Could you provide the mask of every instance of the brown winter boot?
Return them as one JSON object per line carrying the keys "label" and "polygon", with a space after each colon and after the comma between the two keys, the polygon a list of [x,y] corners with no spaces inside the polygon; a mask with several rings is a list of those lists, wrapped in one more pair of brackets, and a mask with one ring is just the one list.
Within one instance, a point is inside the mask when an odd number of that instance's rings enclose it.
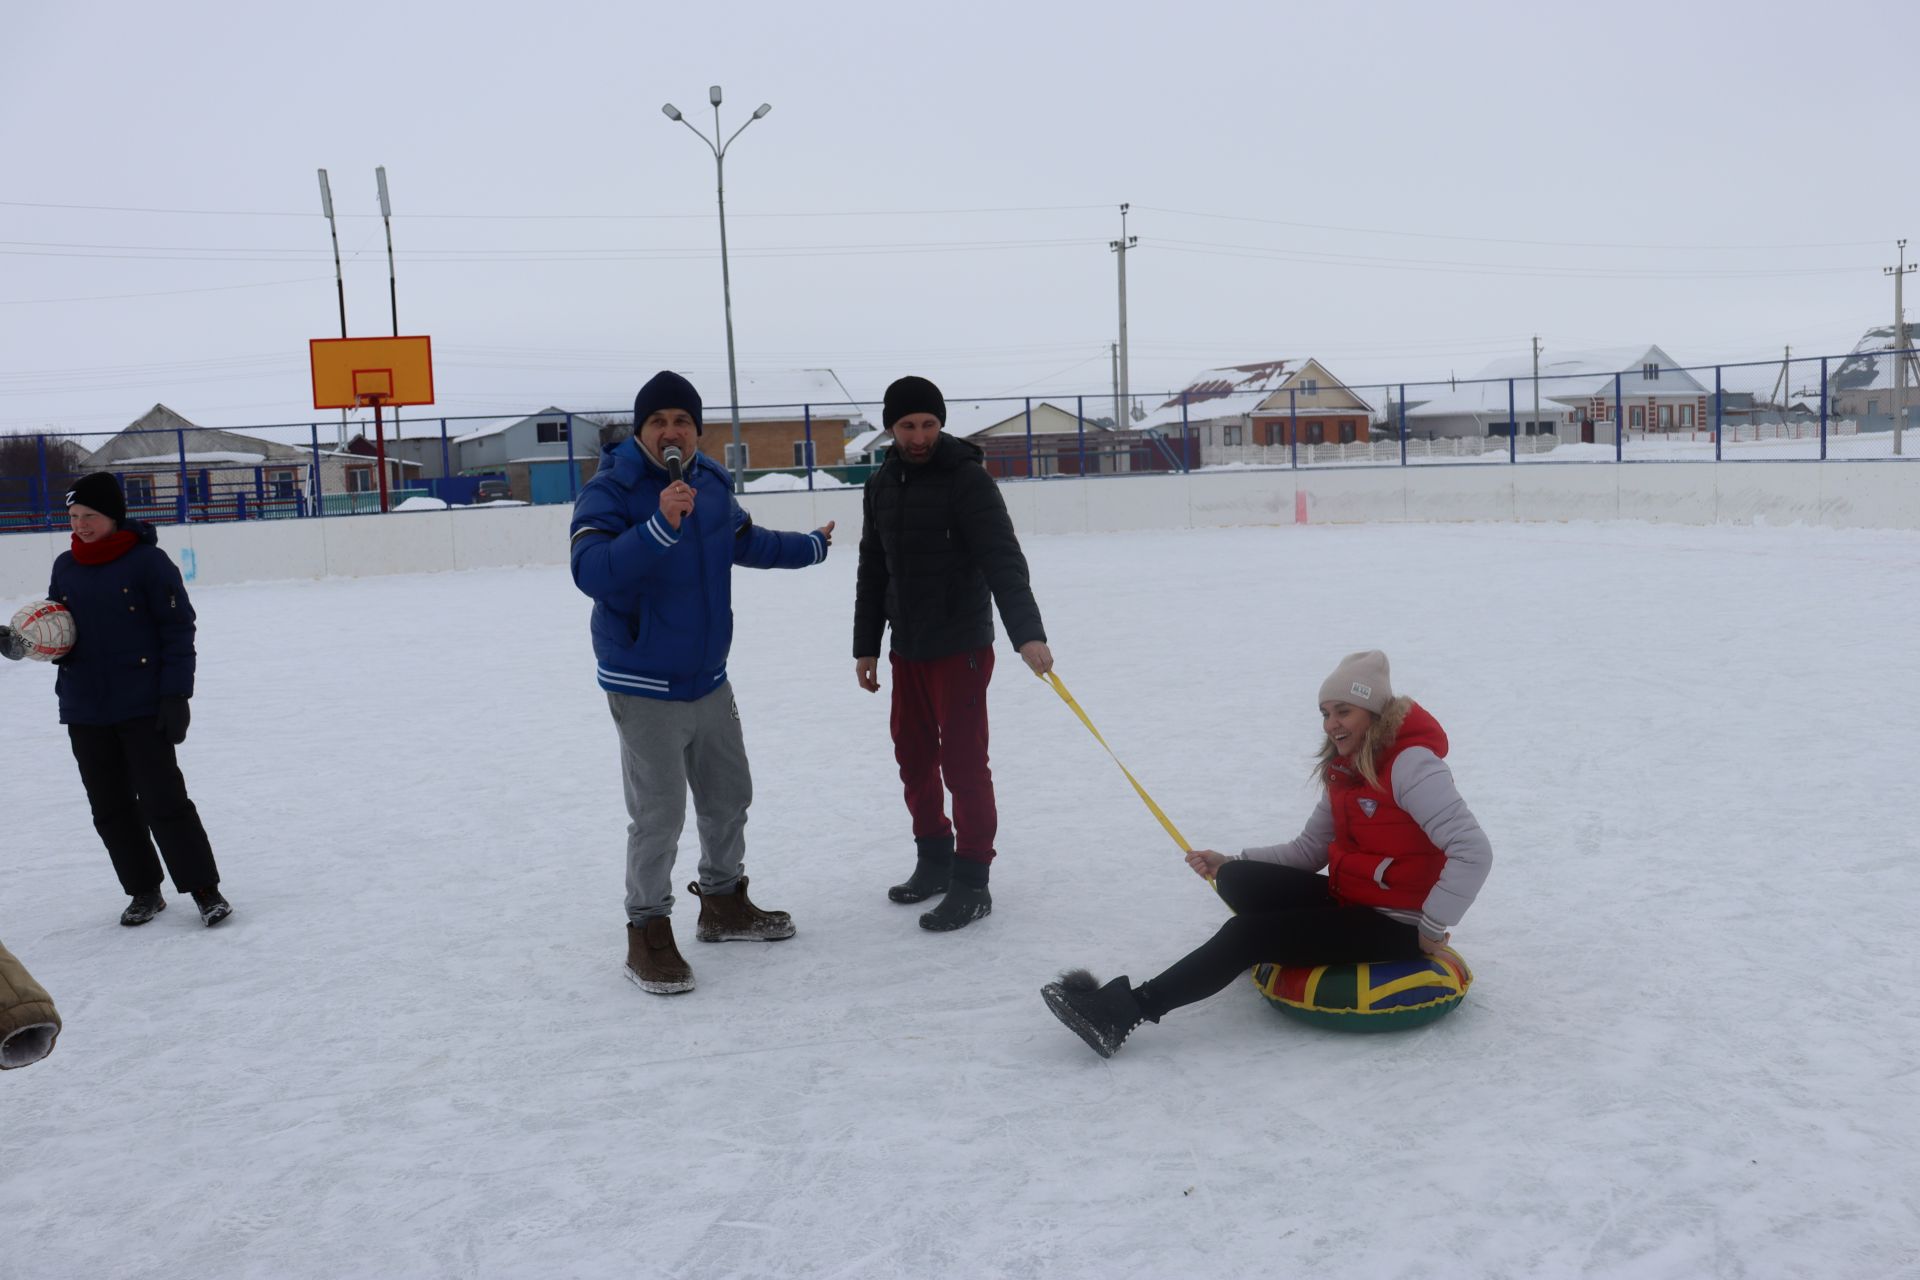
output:
{"label": "brown winter boot", "polygon": [[695,984],[692,970],[677,948],[668,917],[662,916],[649,919],[642,925],[628,924],[628,955],[625,966],[626,976],[648,993],[667,995],[693,990]]}
{"label": "brown winter boot", "polygon": [[795,930],[790,915],[783,911],[762,911],[748,899],[748,876],[742,875],[733,893],[722,895],[704,895],[697,882],[688,884],[689,891],[702,900],[695,938],[703,942],[719,942],[731,940],[779,940],[793,937]]}

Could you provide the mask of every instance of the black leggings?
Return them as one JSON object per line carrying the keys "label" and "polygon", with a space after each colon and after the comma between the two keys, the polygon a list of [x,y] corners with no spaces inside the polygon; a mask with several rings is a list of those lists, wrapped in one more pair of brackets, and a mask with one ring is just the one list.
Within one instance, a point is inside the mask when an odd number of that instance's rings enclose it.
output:
{"label": "black leggings", "polygon": [[1142,1010],[1155,1021],[1168,1011],[1206,998],[1220,991],[1257,963],[1308,965],[1414,959],[1422,955],[1417,927],[1390,918],[1369,907],[1342,906],[1332,898],[1326,876],[1271,863],[1237,860],[1224,863],[1214,881],[1223,900],[1235,913],[1212,938],[1135,991]]}

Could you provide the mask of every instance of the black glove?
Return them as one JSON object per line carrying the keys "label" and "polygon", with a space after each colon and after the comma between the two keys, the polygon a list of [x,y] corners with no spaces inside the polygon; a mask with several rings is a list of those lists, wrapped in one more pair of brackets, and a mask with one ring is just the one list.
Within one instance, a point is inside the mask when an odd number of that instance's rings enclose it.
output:
{"label": "black glove", "polygon": [[26,640],[9,626],[0,625],[0,657],[10,660],[20,660],[26,655]]}
{"label": "black glove", "polygon": [[161,697],[155,719],[155,728],[163,740],[174,746],[181,745],[185,740],[190,722],[190,710],[188,698],[179,696]]}

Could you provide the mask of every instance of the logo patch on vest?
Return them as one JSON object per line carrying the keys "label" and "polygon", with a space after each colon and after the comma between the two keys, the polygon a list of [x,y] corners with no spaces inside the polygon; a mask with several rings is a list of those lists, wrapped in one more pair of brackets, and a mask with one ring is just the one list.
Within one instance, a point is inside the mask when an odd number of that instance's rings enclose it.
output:
{"label": "logo patch on vest", "polygon": [[1370,685],[1355,681],[1350,685],[1350,692],[1364,702],[1372,699],[1372,690]]}
{"label": "logo patch on vest", "polygon": [[1377,802],[1369,798],[1360,798],[1358,801],[1359,806],[1366,817],[1370,818],[1375,815],[1377,807]]}

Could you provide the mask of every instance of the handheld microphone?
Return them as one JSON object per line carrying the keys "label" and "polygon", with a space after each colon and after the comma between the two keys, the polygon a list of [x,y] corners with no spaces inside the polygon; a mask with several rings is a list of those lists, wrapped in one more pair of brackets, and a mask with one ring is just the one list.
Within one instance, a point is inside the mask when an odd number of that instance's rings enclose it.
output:
{"label": "handheld microphone", "polygon": [[683,477],[682,454],[680,448],[673,446],[669,446],[662,452],[662,460],[667,470],[672,483],[680,483]]}

